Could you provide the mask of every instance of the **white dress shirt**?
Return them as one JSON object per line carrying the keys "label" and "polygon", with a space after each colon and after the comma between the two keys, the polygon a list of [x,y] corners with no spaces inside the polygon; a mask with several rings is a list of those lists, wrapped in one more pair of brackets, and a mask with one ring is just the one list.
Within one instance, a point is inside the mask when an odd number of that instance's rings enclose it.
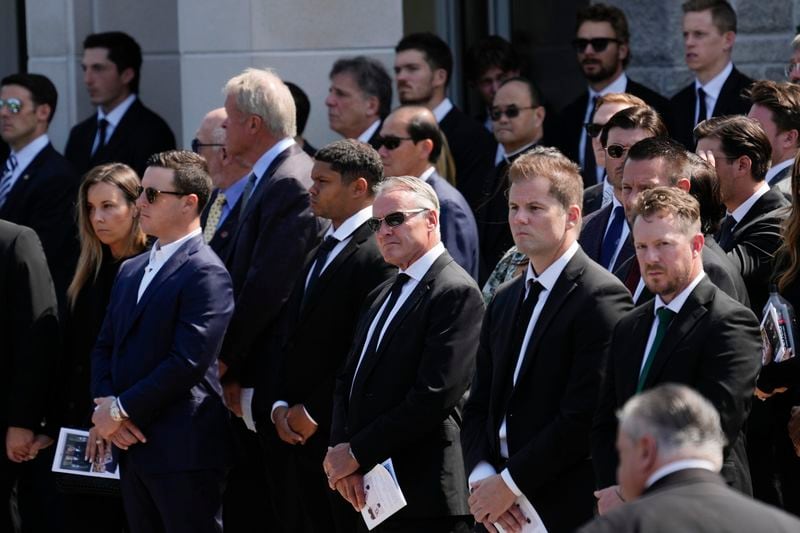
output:
{"label": "white dress shirt", "polygon": [[731,213],[729,214],[733,217],[737,224],[742,220],[757,201],[771,189],[769,185],[765,180],[754,193]]}
{"label": "white dress shirt", "polygon": [[733,70],[733,65],[730,61],[727,66],[716,76],[704,85],[699,82],[696,78],[694,88],[696,96],[698,88],[702,87],[705,93],[706,109],[706,117],[699,117],[700,108],[699,99],[695,98],[696,103],[694,116],[696,117],[695,124],[701,120],[705,120],[712,116],[715,106],[722,88],[725,82]]}
{"label": "white dress shirt", "polygon": [[[104,118],[107,122],[104,144],[107,144],[112,137],[115,130],[130,107],[136,99],[136,94],[131,94],[126,98],[112,110],[106,114],[101,107],[97,107],[97,122]],[[92,148],[92,155],[97,150],[100,140],[100,131],[98,127]]]}
{"label": "white dress shirt", "polygon": [[369,143],[369,141],[373,135],[378,129],[381,124],[381,120],[377,119],[360,135],[358,136],[357,140],[364,143]]}
{"label": "white dress shirt", "polygon": [[445,117],[453,108],[454,106],[451,100],[447,97],[435,107],[432,111],[436,119],[437,123],[440,123]]}
{"label": "white dress shirt", "polygon": [[[43,134],[29,143],[18,152],[12,150],[11,153],[17,160],[17,165],[11,175],[9,191],[11,191],[23,173],[40,152],[50,143],[49,138],[47,134]],[[3,172],[2,163],[0,163],[0,177]]]}
{"label": "white dress shirt", "polygon": [[186,235],[168,244],[161,245],[158,239],[150,250],[149,261],[145,268],[145,272],[140,284],[138,292],[137,304],[140,300],[146,289],[164,265],[184,243],[193,237],[201,234],[202,230],[198,227]]}
{"label": "white dress shirt", "polygon": [[794,161],[794,158],[790,158],[770,167],[765,176],[765,180],[768,184],[772,185],[771,180],[778,174],[786,168],[792,165]]}

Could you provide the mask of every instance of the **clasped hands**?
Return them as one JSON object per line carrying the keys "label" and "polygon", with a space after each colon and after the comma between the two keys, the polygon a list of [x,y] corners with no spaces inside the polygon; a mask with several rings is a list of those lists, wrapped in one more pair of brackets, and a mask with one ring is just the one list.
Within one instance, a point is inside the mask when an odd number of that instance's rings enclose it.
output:
{"label": "clasped hands", "polygon": [[93,426],[90,431],[86,455],[87,459],[97,462],[103,459],[105,448],[110,442],[122,450],[126,450],[132,445],[146,442],[146,438],[139,428],[129,419],[118,422],[112,419],[110,415],[110,406],[114,399],[113,395],[107,397],[97,398],[93,401],[97,406],[92,417]]}
{"label": "clasped hands", "polygon": [[328,480],[330,488],[339,492],[341,496],[349,502],[356,511],[360,511],[366,503],[366,498],[363,485],[363,476],[358,472],[360,465],[352,453],[349,443],[341,443],[329,448],[323,463],[323,468]]}
{"label": "clasped hands", "polygon": [[520,533],[523,527],[529,520],[524,515],[516,502],[516,496],[508,486],[499,473],[470,484],[470,496],[468,501],[471,513],[476,521],[480,523],[491,533],[496,533],[495,523],[499,524],[507,533]]}
{"label": "clasped hands", "polygon": [[45,448],[53,443],[53,439],[46,435],[42,434],[35,434],[30,429],[19,427],[10,426],[7,430],[6,437],[6,449],[7,457],[13,462],[19,463],[34,459],[40,450]]}
{"label": "clasped hands", "polygon": [[317,431],[317,425],[310,420],[302,404],[297,404],[291,407],[279,406],[274,409],[272,416],[276,430],[280,439],[285,442],[292,445],[301,444],[305,444],[310,437]]}

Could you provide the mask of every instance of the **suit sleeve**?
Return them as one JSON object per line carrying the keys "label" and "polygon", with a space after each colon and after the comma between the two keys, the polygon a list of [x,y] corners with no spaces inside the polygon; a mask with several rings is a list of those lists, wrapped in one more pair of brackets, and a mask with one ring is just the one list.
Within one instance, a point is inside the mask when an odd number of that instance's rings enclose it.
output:
{"label": "suit sleeve", "polygon": [[752,224],[739,239],[739,243],[727,253],[727,257],[735,264],[748,284],[754,279],[768,279],[772,273],[773,258],[782,241],[781,230],[781,221],[777,213],[773,211]]}
{"label": "suit sleeve", "polygon": [[56,296],[41,244],[35,233],[26,227],[16,237],[11,254],[9,269],[11,273],[10,299],[2,304],[14,308],[12,330],[17,338],[13,340],[4,340],[4,345],[12,347],[11,357],[5,370],[12,373],[7,393],[9,399],[8,426],[22,427],[37,431],[45,414],[47,395],[54,373],[59,339]]}
{"label": "suit sleeve", "polygon": [[317,236],[317,222],[310,210],[307,192],[299,181],[294,179],[280,179],[260,198],[264,205],[260,207],[259,235],[254,247],[245,279],[238,292],[235,310],[219,358],[228,365],[233,379],[239,379],[237,368],[252,350],[257,340],[269,326],[273,324],[290,295],[297,278],[301,275],[304,258]]}
{"label": "suit sleeve", "polygon": [[167,357],[146,376],[120,395],[120,401],[132,420],[137,423],[153,419],[155,413],[166,405],[171,403],[201,381],[216,358],[229,320],[233,310],[233,298],[230,277],[223,267],[212,264],[199,265],[186,281],[179,297],[181,299],[173,343]]}
{"label": "suit sleeve", "polygon": [[581,325],[575,336],[572,353],[572,363],[559,410],[559,414],[530,441],[510,458],[506,466],[514,481],[523,493],[532,494],[541,489],[562,471],[587,456],[592,421],[597,405],[600,377],[603,365],[606,360],[614,327],[620,319],[631,307],[630,296],[623,285],[615,283],[604,286],[603,290],[596,291],[591,301],[592,320]]}
{"label": "suit sleeve", "polygon": [[484,311],[483,299],[477,287],[464,285],[446,290],[437,298],[431,309],[426,329],[425,341],[415,384],[401,403],[378,417],[370,424],[354,435],[350,441],[351,448],[362,467],[367,470],[379,462],[401,450],[413,447],[418,440],[435,429],[451,412],[461,399],[469,384],[474,368],[481,319]]}
{"label": "suit sleeve", "polygon": [[[109,302],[101,328],[91,354],[91,393],[93,398],[107,397],[115,395],[112,379],[112,360],[114,343],[113,314],[114,303],[118,297],[119,283],[120,276],[118,276],[114,283]],[[125,268],[124,263],[120,268],[120,275]]]}
{"label": "suit sleeve", "polygon": [[446,248],[456,262],[470,274],[476,280],[478,276],[477,251],[477,230],[474,222],[469,215],[454,202],[444,201],[441,206],[442,216],[441,226],[442,240]]}

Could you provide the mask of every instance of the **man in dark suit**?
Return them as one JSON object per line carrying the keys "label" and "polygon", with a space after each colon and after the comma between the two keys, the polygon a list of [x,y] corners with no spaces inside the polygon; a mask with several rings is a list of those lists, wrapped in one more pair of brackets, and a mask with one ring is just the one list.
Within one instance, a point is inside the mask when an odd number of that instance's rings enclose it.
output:
{"label": "man in dark suit", "polygon": [[489,35],[479,40],[468,50],[466,59],[464,63],[467,77],[471,86],[478,92],[483,105],[481,113],[476,117],[489,132],[493,132],[493,122],[491,116],[491,110],[496,92],[504,81],[521,76],[522,62],[511,43],[499,35]]}
{"label": "man in dark suit", "polygon": [[603,182],[603,165],[593,157],[591,138],[585,130],[584,125],[591,122],[596,109],[596,99],[604,95],[614,93],[628,93],[638,97],[664,115],[668,106],[667,100],[659,94],[627,77],[625,69],[630,59],[629,30],[624,12],[617,7],[604,4],[594,4],[580,10],[577,15],[576,28],[576,37],[573,41],[577,54],[577,60],[588,83],[588,88],[578,98],[563,109],[552,123],[553,142],[565,155],[581,165],[585,188]]}
{"label": "man in dark suit", "polygon": [[170,151],[152,156],[142,181],[142,192],[137,202],[143,231],[157,238],[149,254],[142,254],[120,266],[104,323],[92,355],[92,391],[96,405],[86,455],[98,461],[107,445],[119,451],[122,495],[131,532],[222,532],[222,496],[229,453],[228,413],[223,403],[216,359],[234,306],[231,278],[215,253],[201,239],[200,214],[211,193],[211,184],[204,159],[188,151]]}
{"label": "man in dark suit", "polygon": [[618,473],[621,494],[629,502],[581,528],[579,533],[615,533],[691,531],[695,532],[752,531],[786,533],[800,531],[800,520],[779,510],[757,502],[729,488],[717,473],[722,465],[723,449],[726,442],[719,414],[710,402],[692,389],[683,385],[665,384],[653,388],[628,400],[620,412],[619,427],[616,443],[620,458]]}
{"label": "man in dark suit", "polygon": [[715,239],[739,270],[747,286],[753,312],[760,316],[768,296],[768,286],[774,263],[774,255],[781,243],[781,224],[787,214],[789,203],[779,190],[770,189],[765,179],[771,156],[771,147],[767,136],[757,121],[746,117],[739,116],[712,118],[700,124],[695,130],[695,135],[698,140],[697,153],[715,166],[719,179],[721,197],[727,210],[727,214]]}
{"label": "man in dark suit", "polygon": [[54,149],[47,135],[49,125],[56,110],[57,92],[51,81],[44,76],[36,74],[15,74],[4,78],[0,83],[0,136],[11,146],[11,152],[0,172],[0,219],[27,226],[36,232],[44,248],[61,310],[66,308],[66,290],[73,276],[78,254],[77,230],[74,209],[78,186],[78,179],[70,163]]}
{"label": "man in dark suit", "polygon": [[84,80],[92,106],[97,106],[97,112],[71,129],[64,154],[81,176],[99,163],[120,162],[130,165],[141,177],[150,155],[175,148],[175,138],[170,128],[161,117],[142,104],[138,97],[140,72],[142,61],[141,47],[133,38],[122,32],[108,32],[88,35],[83,42],[84,52],[81,64],[84,72]]}
{"label": "man in dark suit", "polygon": [[508,202],[506,194],[509,186],[507,177],[508,169],[514,160],[537,145],[543,136],[543,125],[545,113],[539,92],[529,80],[517,77],[503,82],[497,92],[491,111],[495,137],[503,148],[503,159],[496,165],[493,173],[484,177],[482,181],[480,201],[475,209],[480,247],[480,269],[479,284],[483,285],[502,257],[514,244],[508,221]]}
{"label": "man in dark suit", "polygon": [[658,114],[650,107],[633,106],[625,109],[612,116],[604,126],[600,138],[600,142],[605,151],[606,178],[613,190],[612,202],[587,217],[580,233],[579,243],[589,257],[610,272],[615,272],[618,267],[634,255],[629,228],[626,221],[622,187],[623,170],[627,153],[631,146],[646,138],[667,136],[666,128]]}
{"label": "man in dark suit", "polygon": [[683,383],[694,388],[712,402],[719,412],[727,441],[722,472],[727,482],[742,492],[750,494],[750,476],[744,448],[744,427],[754,389],[754,380],[760,368],[760,338],[757,320],[751,311],[726,295],[709,281],[703,270],[701,258],[704,238],[700,230],[699,204],[693,197],[676,187],[659,187],[642,192],[636,207],[633,233],[638,261],[648,289],[657,296],[628,314],[616,325],[592,432],[592,457],[597,479],[599,512],[603,514],[621,503],[615,471],[619,459],[614,448],[617,426],[615,412],[633,395],[665,382]]}
{"label": "man in dark suit", "polygon": [[375,149],[379,148],[378,140],[381,123],[390,112],[392,97],[391,79],[384,66],[375,59],[364,56],[350,58],[341,58],[334,63],[329,76],[331,84],[325,103],[328,109],[329,127],[344,138],[356,139],[369,144]]}
{"label": "man in dark suit", "polygon": [[750,87],[749,96],[752,104],[748,116],[759,122],[769,139],[772,150],[771,165],[766,175],[765,179],[771,188],[777,188],[791,199],[791,179],[792,165],[800,147],[800,86],[793,83],[762,80],[756,82]]}
{"label": "man in dark suit", "polygon": [[[59,344],[57,301],[41,243],[33,230],[0,219],[0,302],[0,336],[3,340],[3,365],[6,370],[4,380],[7,392],[0,406],[0,427],[3,431],[5,447],[0,467],[0,530],[9,532],[13,530],[9,499],[18,477],[30,475],[30,468],[22,463],[36,459],[40,449],[52,443],[51,437],[39,434],[46,411],[47,391],[53,380]],[[28,514],[26,508],[20,505],[21,517],[24,526],[32,529],[37,517]],[[43,511],[38,504],[42,499],[42,493],[31,495],[30,500],[35,503],[33,510],[38,514]],[[17,492],[25,492],[21,484]],[[29,495],[19,494],[20,499]]]}
{"label": "man in dark suit", "polygon": [[224,262],[227,258],[238,222],[242,204],[241,198],[247,183],[249,168],[232,158],[228,157],[225,148],[225,130],[222,126],[227,116],[224,108],[218,108],[206,114],[192,142],[192,150],[206,160],[214,189],[208,203],[201,216],[204,240]]}
{"label": "man in dark suit", "polygon": [[593,479],[589,450],[589,432],[596,403],[600,373],[615,323],[631,307],[629,294],[619,281],[588,258],[576,243],[581,222],[580,205],[583,187],[578,167],[555,149],[538,147],[518,158],[510,168],[509,220],[517,247],[531,259],[526,274],[499,288],[484,318],[474,380],[465,410],[462,443],[471,488],[470,509],[476,521],[488,527],[498,523],[505,529],[514,530],[535,517],[523,516],[514,504],[524,497],[531,503],[549,531],[569,531],[591,518],[593,510]]}
{"label": "man in dark suit", "polygon": [[456,169],[456,186],[473,208],[477,205],[482,181],[491,173],[497,147],[491,134],[477,122],[455,106],[445,94],[452,73],[453,59],[449,46],[436,35],[429,33],[414,33],[404,37],[395,48],[395,73],[398,97],[402,104],[422,105],[432,111],[446,139],[454,160]]}
{"label": "man in dark suit", "polygon": [[474,279],[478,279],[480,258],[479,254],[478,231],[474,216],[467,202],[460,192],[437,173],[434,166],[439,157],[443,145],[442,134],[432,113],[422,106],[402,106],[387,117],[380,130],[380,145],[379,152],[387,176],[411,176],[419,178],[429,184],[436,192],[441,210],[439,220],[442,243],[457,263],[469,273]]}
{"label": "man in dark suit", "polygon": [[694,149],[695,143],[693,132],[695,125],[709,118],[730,115],[747,114],[750,108],[750,100],[743,94],[753,81],[735,68],[731,60],[737,29],[737,15],[726,0],[687,0],[683,5],[683,33],[686,64],[695,76],[694,81],[671,98],[668,125],[671,136],[689,149]]}
{"label": "man in dark suit", "polygon": [[[460,403],[472,376],[483,302],[476,284],[445,250],[439,238],[439,206],[436,194],[428,184],[414,177],[389,177],[379,188],[373,206],[374,218],[368,223],[377,233],[377,242],[385,261],[401,269],[393,283],[387,282],[371,293],[358,324],[347,363],[336,382],[330,446],[323,465],[330,484],[358,510],[364,505],[363,475],[381,462],[391,458],[398,482],[408,505],[372,531],[435,532],[468,531],[467,483],[460,449]],[[367,531],[363,521],[359,530]]]}
{"label": "man in dark suit", "polygon": [[[233,423],[239,451],[233,470],[245,475],[262,469],[263,456],[252,415],[251,402],[257,374],[275,372],[279,353],[269,348],[269,342],[295,283],[301,277],[304,260],[317,244],[323,229],[310,209],[308,191],[312,161],[293,140],[296,130],[294,101],[286,85],[270,70],[248,69],[227,82],[225,89],[225,148],[227,157],[251,170],[240,200],[243,205],[226,260],[233,282],[236,307],[220,353],[221,369],[227,406],[238,416]],[[253,523],[240,517],[250,516],[259,524],[272,524],[271,509],[262,503],[269,499],[265,481],[258,492],[267,496],[265,500],[251,490],[235,503],[241,506],[239,512],[231,514],[238,519],[236,531],[252,531]]]}
{"label": "man in dark suit", "polygon": [[311,207],[315,215],[332,220],[322,245],[306,258],[303,273],[290,298],[280,326],[281,362],[278,372],[262,377],[256,388],[258,430],[275,442],[272,455],[267,458],[277,490],[273,492],[285,529],[295,531],[332,531],[352,532],[357,516],[349,505],[336,494],[331,499],[322,464],[330,439],[331,415],[335,378],[349,352],[361,306],[370,292],[395,273],[395,269],[384,262],[367,221],[371,218],[375,187],[383,180],[383,166],[377,153],[369,146],[354,140],[341,140],[328,145],[317,152],[312,172]]}

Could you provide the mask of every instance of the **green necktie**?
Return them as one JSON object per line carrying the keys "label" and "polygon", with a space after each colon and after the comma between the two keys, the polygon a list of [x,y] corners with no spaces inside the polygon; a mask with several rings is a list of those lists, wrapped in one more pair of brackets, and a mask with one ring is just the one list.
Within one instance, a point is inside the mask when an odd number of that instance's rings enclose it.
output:
{"label": "green necktie", "polygon": [[638,393],[643,390],[645,381],[654,359],[663,340],[670,324],[676,313],[666,307],[661,307],[656,313],[659,321],[655,337],[650,350],[647,355],[647,358],[640,374],[636,392]]}

